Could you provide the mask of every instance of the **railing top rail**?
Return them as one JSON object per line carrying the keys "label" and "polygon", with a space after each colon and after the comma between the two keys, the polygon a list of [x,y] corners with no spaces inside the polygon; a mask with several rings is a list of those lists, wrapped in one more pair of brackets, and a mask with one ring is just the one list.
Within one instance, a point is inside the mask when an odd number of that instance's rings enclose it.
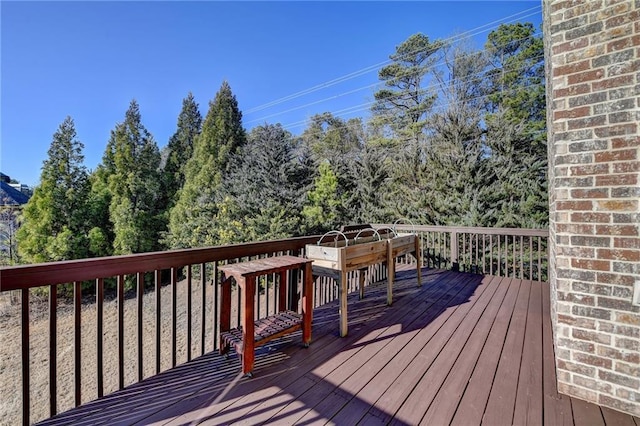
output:
{"label": "railing top rail", "polygon": [[218,261],[275,252],[302,249],[305,245],[317,242],[319,235],[277,240],[200,248],[184,249],[116,256],[5,267],[0,268],[0,292],[37,287],[45,285],[71,283],[75,281],[84,281],[107,277],[137,273],[143,271],[147,272],[200,263]]}
{"label": "railing top rail", "polygon": [[[403,225],[399,224],[395,227],[400,230],[409,230],[419,232],[451,232],[471,234],[499,235],[520,236],[549,237],[549,233],[548,229],[533,229],[511,228],[496,228],[453,226]],[[392,226],[388,224],[371,224],[375,227]]]}

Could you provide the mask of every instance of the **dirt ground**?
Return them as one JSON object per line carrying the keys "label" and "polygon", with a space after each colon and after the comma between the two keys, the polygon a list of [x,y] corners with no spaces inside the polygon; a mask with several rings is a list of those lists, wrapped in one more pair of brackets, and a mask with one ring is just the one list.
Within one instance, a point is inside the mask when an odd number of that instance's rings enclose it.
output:
{"label": "dirt ground", "polygon": [[[5,299],[0,305],[0,425],[13,425],[21,423],[21,344],[20,305],[8,303]],[[49,418],[49,332],[48,305],[46,300],[31,300],[30,315],[31,423]],[[73,330],[74,322],[73,308],[66,302],[59,300],[57,319],[57,412],[62,412],[74,407],[74,334]],[[82,404],[97,398],[96,375],[96,313],[95,296],[88,295],[84,297],[81,317],[82,353]],[[104,396],[118,389],[117,355],[117,301],[110,295],[104,302]],[[124,373],[125,387],[137,381],[137,371],[136,298],[125,299],[124,337],[125,358]],[[143,364],[144,378],[155,374],[155,291],[145,293],[143,300]],[[161,323],[161,371],[171,367],[171,286],[166,286],[161,289],[162,318]],[[177,364],[186,362],[187,304],[187,287],[185,281],[177,285]],[[201,355],[201,297],[200,284],[194,281],[192,288],[192,358]],[[212,351],[214,342],[213,317],[213,286],[207,283],[206,312],[205,352]],[[273,291],[270,286],[269,310],[275,309]],[[232,313],[232,328],[237,322],[237,311]],[[261,297],[262,313],[266,308],[266,296]],[[238,300],[234,293],[231,300]]]}

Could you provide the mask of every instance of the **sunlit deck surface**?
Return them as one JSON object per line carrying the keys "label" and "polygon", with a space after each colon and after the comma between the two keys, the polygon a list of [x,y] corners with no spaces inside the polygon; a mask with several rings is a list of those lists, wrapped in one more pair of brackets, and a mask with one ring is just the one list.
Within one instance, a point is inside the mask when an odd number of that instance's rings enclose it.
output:
{"label": "sunlit deck surface", "polygon": [[512,279],[424,269],[422,288],[417,288],[415,271],[398,271],[393,306],[386,306],[386,289],[383,284],[368,287],[363,301],[354,294],[349,299],[349,335],[343,339],[338,336],[338,314],[336,301],[314,310],[313,342],[308,350],[301,346],[299,332],[257,349],[254,379],[239,377],[240,365],[236,355],[228,359],[211,353],[101,399],[61,414],[45,422],[53,424],[260,424],[420,424],[500,425],[505,424],[591,425],[602,424],[640,426],[640,419],[565,396],[557,393],[549,308],[548,284]]}

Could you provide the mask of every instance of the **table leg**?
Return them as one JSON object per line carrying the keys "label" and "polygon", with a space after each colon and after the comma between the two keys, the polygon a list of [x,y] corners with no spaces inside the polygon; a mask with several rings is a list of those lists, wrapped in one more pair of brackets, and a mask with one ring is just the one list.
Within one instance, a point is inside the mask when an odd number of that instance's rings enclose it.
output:
{"label": "table leg", "polygon": [[417,268],[417,276],[418,286],[422,286],[421,268],[421,264],[422,258],[420,248],[420,241],[418,237],[416,235],[415,240],[415,253]]}
{"label": "table leg", "polygon": [[395,278],[395,259],[393,255],[393,249],[392,244],[389,243],[387,246],[387,272],[388,276],[387,285],[387,304],[392,306],[393,298],[393,282]]}
{"label": "table leg", "polygon": [[367,269],[360,269],[359,272],[359,295],[360,299],[364,299],[364,287]]}
{"label": "table leg", "polygon": [[243,374],[249,374],[252,372],[255,358],[255,340],[254,331],[255,327],[254,320],[254,297],[256,281],[256,276],[251,276],[246,278],[243,288],[244,315],[242,322],[243,343],[242,356]]}
{"label": "table leg", "polygon": [[347,275],[345,271],[341,271],[340,277],[339,288],[340,310],[340,337],[346,337],[348,330],[347,302]]}
{"label": "table leg", "polygon": [[304,271],[303,292],[303,301],[302,305],[303,317],[302,331],[303,345],[308,346],[311,341],[311,332],[313,309],[313,280],[311,263],[306,263]]}
{"label": "table leg", "polygon": [[[231,306],[231,277],[227,277],[223,276],[221,286],[221,295],[220,318],[220,333],[230,330]],[[222,341],[222,339],[219,339],[220,345],[220,353],[225,354],[229,351],[229,347],[228,343]]]}

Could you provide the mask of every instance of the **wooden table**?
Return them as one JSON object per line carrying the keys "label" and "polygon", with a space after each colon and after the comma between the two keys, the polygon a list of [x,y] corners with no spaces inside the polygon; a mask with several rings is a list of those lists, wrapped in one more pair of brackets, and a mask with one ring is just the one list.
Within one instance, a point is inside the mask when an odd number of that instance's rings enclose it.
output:
{"label": "wooden table", "polygon": [[[347,274],[352,271],[359,270],[359,284],[360,298],[364,298],[364,288],[365,274],[369,266],[381,263],[387,264],[387,304],[391,305],[393,301],[393,283],[395,279],[395,262],[397,257],[409,253],[414,253],[417,260],[420,257],[420,240],[415,234],[399,234],[394,237],[380,240],[361,239],[362,243],[351,239],[346,246],[344,241],[339,241],[339,246],[333,246],[329,243],[324,245],[306,245],[307,257],[314,261],[312,269],[314,275],[330,277],[336,281],[339,291],[340,336],[345,337],[348,332],[347,297],[348,289]],[[420,264],[418,260],[416,266],[418,286],[421,286],[421,273]]]}
{"label": "wooden table", "polygon": [[[255,347],[281,336],[302,329],[302,341],[305,346],[310,345],[313,302],[313,282],[311,265],[313,261],[304,258],[285,255],[232,264],[219,267],[223,274],[221,301],[220,336],[221,345],[220,350],[222,354],[227,353],[233,345],[241,359],[243,373],[251,377],[255,358]],[[278,314],[256,321],[254,317],[254,299],[257,277],[278,272],[280,278]],[[287,271],[301,269],[304,273],[302,297],[302,315],[293,310],[288,310],[286,305],[287,287]],[[235,279],[243,294],[241,300],[244,310],[240,328],[230,329],[231,307],[231,278]]]}

